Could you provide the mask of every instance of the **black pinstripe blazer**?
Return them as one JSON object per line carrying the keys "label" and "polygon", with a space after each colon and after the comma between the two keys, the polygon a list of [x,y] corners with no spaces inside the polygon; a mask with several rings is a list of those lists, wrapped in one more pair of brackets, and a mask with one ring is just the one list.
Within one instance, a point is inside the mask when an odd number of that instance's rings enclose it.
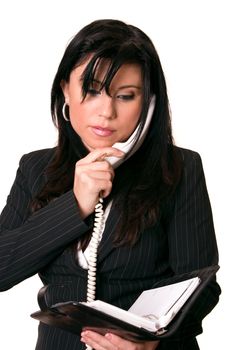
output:
{"label": "black pinstripe blazer", "polygon": [[[179,149],[183,160],[184,169],[181,181],[174,196],[174,202],[169,219],[160,221],[152,228],[145,231],[135,246],[115,248],[112,243],[112,238],[121,214],[113,207],[108,218],[102,240],[98,248],[97,283],[97,298],[117,305],[125,309],[129,307],[143,290],[149,288],[156,282],[170,275],[191,271],[214,264],[218,263],[218,254],[210,205],[200,156],[192,151]],[[49,285],[46,296],[48,304],[70,300],[85,300],[86,294],[87,272],[78,265],[70,245],[90,229],[89,224],[81,219],[74,196],[72,191],[67,192],[31,216],[30,205],[32,199],[44,185],[46,178],[44,171],[54,156],[54,149],[47,149],[30,153],[22,157],[15,180],[0,218],[0,291],[6,290],[23,280],[38,272],[44,284]],[[158,349],[199,349],[194,337],[202,331],[201,322],[205,315],[211,311],[218,301],[220,290],[217,283],[213,280],[199,298],[198,302],[188,315],[174,338],[169,341],[162,341]],[[78,336],[61,330],[40,324],[36,350],[62,350],[85,349]]]}

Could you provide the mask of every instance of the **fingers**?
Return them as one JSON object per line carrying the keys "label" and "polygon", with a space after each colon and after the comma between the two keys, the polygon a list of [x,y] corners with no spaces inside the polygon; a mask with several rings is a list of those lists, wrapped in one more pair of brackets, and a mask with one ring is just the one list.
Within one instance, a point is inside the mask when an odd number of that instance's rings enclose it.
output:
{"label": "fingers", "polygon": [[113,156],[119,158],[124,156],[123,152],[117,149],[110,147],[106,147],[101,149],[97,149],[89,153],[87,156],[76,163],[73,189],[80,211],[82,217],[84,218],[91,214],[94,210],[95,206],[99,199],[100,193],[102,198],[106,198],[110,193],[112,189],[112,184],[114,176],[114,171],[112,166],[105,158],[109,156]]}
{"label": "fingers", "polygon": [[87,169],[94,172],[94,171],[98,172],[110,172],[114,173],[113,169],[109,162],[103,159],[102,161],[99,157],[99,159],[93,162],[89,163],[83,162],[83,159],[77,162],[76,164],[76,168],[75,170],[79,172],[79,170],[80,168],[82,172],[83,171]]}
{"label": "fingers", "polygon": [[96,350],[126,350],[124,349],[131,350],[154,350],[158,347],[159,343],[159,341],[150,341],[134,342],[126,340],[118,336],[111,333],[108,333],[104,336],[92,331],[86,330],[88,331],[83,331],[81,334],[81,341],[90,346]]}
{"label": "fingers", "polygon": [[[79,169],[75,172],[79,178],[79,184],[80,182],[79,189],[79,193],[86,193],[86,196],[92,194],[98,198],[100,192],[102,193],[102,197],[104,198],[110,194],[112,187],[112,183],[114,176],[113,172],[109,170],[110,171],[94,171],[96,170],[91,171],[90,168],[87,172],[83,169]],[[84,198],[85,200],[85,195]]]}
{"label": "fingers", "polygon": [[81,164],[77,162],[75,171],[75,175],[79,180],[81,185],[85,186],[87,191],[98,194],[102,190],[105,198],[110,192],[112,188],[112,183],[114,176],[114,171],[112,167],[108,162],[103,160],[104,161],[96,161],[92,163],[88,164]]}
{"label": "fingers", "polygon": [[120,150],[113,147],[104,147],[106,148],[96,149],[88,154],[87,156],[78,162],[80,165],[83,164],[87,164],[98,161],[103,160],[104,160],[104,158],[112,156],[119,158],[120,158],[124,157],[125,153]]}
{"label": "fingers", "polygon": [[159,343],[159,341],[142,341],[134,342],[123,339],[120,337],[116,335],[111,333],[107,333],[105,336],[110,342],[111,343],[113,347],[109,349],[115,349],[115,348],[119,350],[119,349],[136,350],[154,350],[158,347]]}
{"label": "fingers", "polygon": [[119,350],[120,348],[112,344],[106,337],[99,334],[95,332],[89,331],[83,331],[81,335],[81,341],[90,346],[94,349],[97,350]]}

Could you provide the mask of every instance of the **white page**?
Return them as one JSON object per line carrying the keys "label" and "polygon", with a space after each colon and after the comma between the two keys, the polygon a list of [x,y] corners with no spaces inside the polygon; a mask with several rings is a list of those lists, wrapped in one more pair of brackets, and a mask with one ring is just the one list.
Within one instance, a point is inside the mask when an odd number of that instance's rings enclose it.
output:
{"label": "white page", "polygon": [[84,304],[88,306],[103,312],[107,314],[112,316],[129,323],[135,326],[140,327],[146,328],[148,330],[154,332],[157,330],[153,321],[147,319],[140,316],[138,316],[130,312],[104,302],[100,300],[94,300],[96,301],[88,302],[82,302],[82,304]]}
{"label": "white page", "polygon": [[129,311],[137,315],[153,319],[158,320],[165,316],[169,313],[168,319],[170,320],[170,315],[174,316],[192,293],[200,282],[200,278],[196,277],[191,279],[169,285],[149,290],[144,291],[130,308]]}

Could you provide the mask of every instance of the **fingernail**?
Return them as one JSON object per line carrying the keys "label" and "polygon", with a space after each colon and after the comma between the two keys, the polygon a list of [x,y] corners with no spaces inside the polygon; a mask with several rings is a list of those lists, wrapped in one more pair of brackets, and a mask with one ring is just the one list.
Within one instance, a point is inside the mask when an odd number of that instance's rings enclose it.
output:
{"label": "fingernail", "polygon": [[82,337],[88,336],[89,332],[87,331],[83,331],[81,334]]}
{"label": "fingernail", "polygon": [[120,150],[118,150],[118,153],[123,156],[125,155],[125,152],[124,152]]}
{"label": "fingernail", "polygon": [[105,153],[99,157],[95,160],[96,162],[101,161],[103,161],[108,155],[109,154]]}

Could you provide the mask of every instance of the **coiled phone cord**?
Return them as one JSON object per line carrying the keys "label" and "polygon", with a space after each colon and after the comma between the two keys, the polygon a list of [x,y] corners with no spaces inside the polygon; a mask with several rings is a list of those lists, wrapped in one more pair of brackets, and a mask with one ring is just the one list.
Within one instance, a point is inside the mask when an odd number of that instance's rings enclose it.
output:
{"label": "coiled phone cord", "polygon": [[97,254],[97,250],[99,243],[101,239],[104,220],[103,199],[100,197],[98,202],[95,207],[95,213],[94,226],[90,243],[90,254],[88,262],[88,270],[87,291],[87,302],[91,302],[95,299],[96,283],[96,272]]}
{"label": "coiled phone cord", "polygon": [[[100,197],[98,202],[95,207],[95,213],[94,226],[90,243],[90,253],[88,263],[88,269],[87,292],[87,302],[91,302],[91,301],[95,300],[96,284],[96,273],[97,255],[97,251],[100,240],[101,240],[104,223],[103,199]],[[86,345],[86,350],[92,350],[91,346]]]}

